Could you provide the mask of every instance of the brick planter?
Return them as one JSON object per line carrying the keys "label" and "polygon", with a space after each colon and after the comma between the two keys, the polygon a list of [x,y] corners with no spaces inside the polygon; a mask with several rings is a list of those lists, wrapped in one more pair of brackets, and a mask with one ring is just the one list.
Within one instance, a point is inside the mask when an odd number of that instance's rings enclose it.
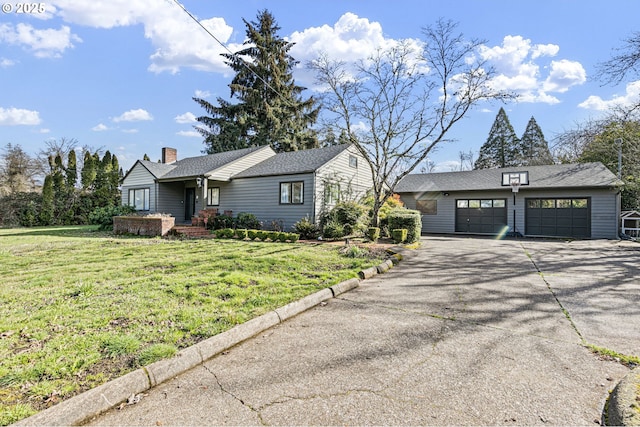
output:
{"label": "brick planter", "polygon": [[129,234],[145,236],[164,236],[175,226],[175,218],[167,216],[157,217],[122,216],[121,216],[113,217],[114,229],[114,234]]}

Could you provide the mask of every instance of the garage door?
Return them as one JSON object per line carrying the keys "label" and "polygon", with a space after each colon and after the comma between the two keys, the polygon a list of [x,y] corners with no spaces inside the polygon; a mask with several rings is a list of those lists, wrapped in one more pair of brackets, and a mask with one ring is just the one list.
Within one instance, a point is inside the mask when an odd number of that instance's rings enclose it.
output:
{"label": "garage door", "polygon": [[534,236],[543,236],[589,238],[591,237],[590,214],[590,198],[528,198],[525,200],[526,206],[526,234]]}
{"label": "garage door", "polygon": [[506,199],[458,199],[456,202],[456,222],[455,231],[460,232],[486,234],[496,234],[500,233],[507,223],[507,216]]}

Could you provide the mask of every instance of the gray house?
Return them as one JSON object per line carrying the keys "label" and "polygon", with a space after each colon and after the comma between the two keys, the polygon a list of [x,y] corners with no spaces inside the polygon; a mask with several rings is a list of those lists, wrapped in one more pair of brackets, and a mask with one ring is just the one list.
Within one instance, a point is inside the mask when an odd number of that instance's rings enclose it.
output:
{"label": "gray house", "polygon": [[614,239],[618,237],[618,220],[620,213],[620,188],[624,184],[601,163],[587,163],[476,170],[471,171],[407,175],[395,188],[408,208],[419,210],[422,214],[422,232],[427,233],[459,233],[501,235],[508,233],[519,235],[534,236]]}
{"label": "gray house", "polygon": [[339,201],[357,199],[372,187],[371,175],[361,155],[353,146],[345,145],[283,153],[277,153],[267,146],[194,157],[177,160],[177,150],[163,147],[161,163],[138,160],[126,174],[122,182],[122,203],[134,206],[138,211],[168,213],[176,218],[176,223],[190,222],[192,217],[202,210],[216,210],[220,213],[229,212],[235,215],[240,212],[252,213],[267,224],[276,221],[288,229],[297,221],[305,217],[317,222],[323,210],[329,209]]}

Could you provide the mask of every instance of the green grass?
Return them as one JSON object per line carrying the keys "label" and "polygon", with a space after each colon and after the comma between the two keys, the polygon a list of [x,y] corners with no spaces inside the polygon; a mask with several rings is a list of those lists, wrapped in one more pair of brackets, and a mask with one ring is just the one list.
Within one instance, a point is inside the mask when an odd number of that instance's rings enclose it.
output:
{"label": "green grass", "polygon": [[358,271],[380,262],[380,258],[345,256],[336,245],[272,243],[225,240],[171,240],[155,238],[115,237],[91,227],[56,227],[28,229],[0,229],[0,425],[7,425],[51,405],[153,361],[172,356],[179,350],[302,297],[357,275]]}

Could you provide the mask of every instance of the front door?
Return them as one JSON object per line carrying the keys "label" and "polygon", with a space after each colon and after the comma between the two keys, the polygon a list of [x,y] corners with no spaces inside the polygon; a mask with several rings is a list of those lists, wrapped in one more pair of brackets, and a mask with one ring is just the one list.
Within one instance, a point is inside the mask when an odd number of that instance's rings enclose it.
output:
{"label": "front door", "polygon": [[185,221],[190,221],[195,212],[196,206],[196,188],[186,188],[185,207]]}

